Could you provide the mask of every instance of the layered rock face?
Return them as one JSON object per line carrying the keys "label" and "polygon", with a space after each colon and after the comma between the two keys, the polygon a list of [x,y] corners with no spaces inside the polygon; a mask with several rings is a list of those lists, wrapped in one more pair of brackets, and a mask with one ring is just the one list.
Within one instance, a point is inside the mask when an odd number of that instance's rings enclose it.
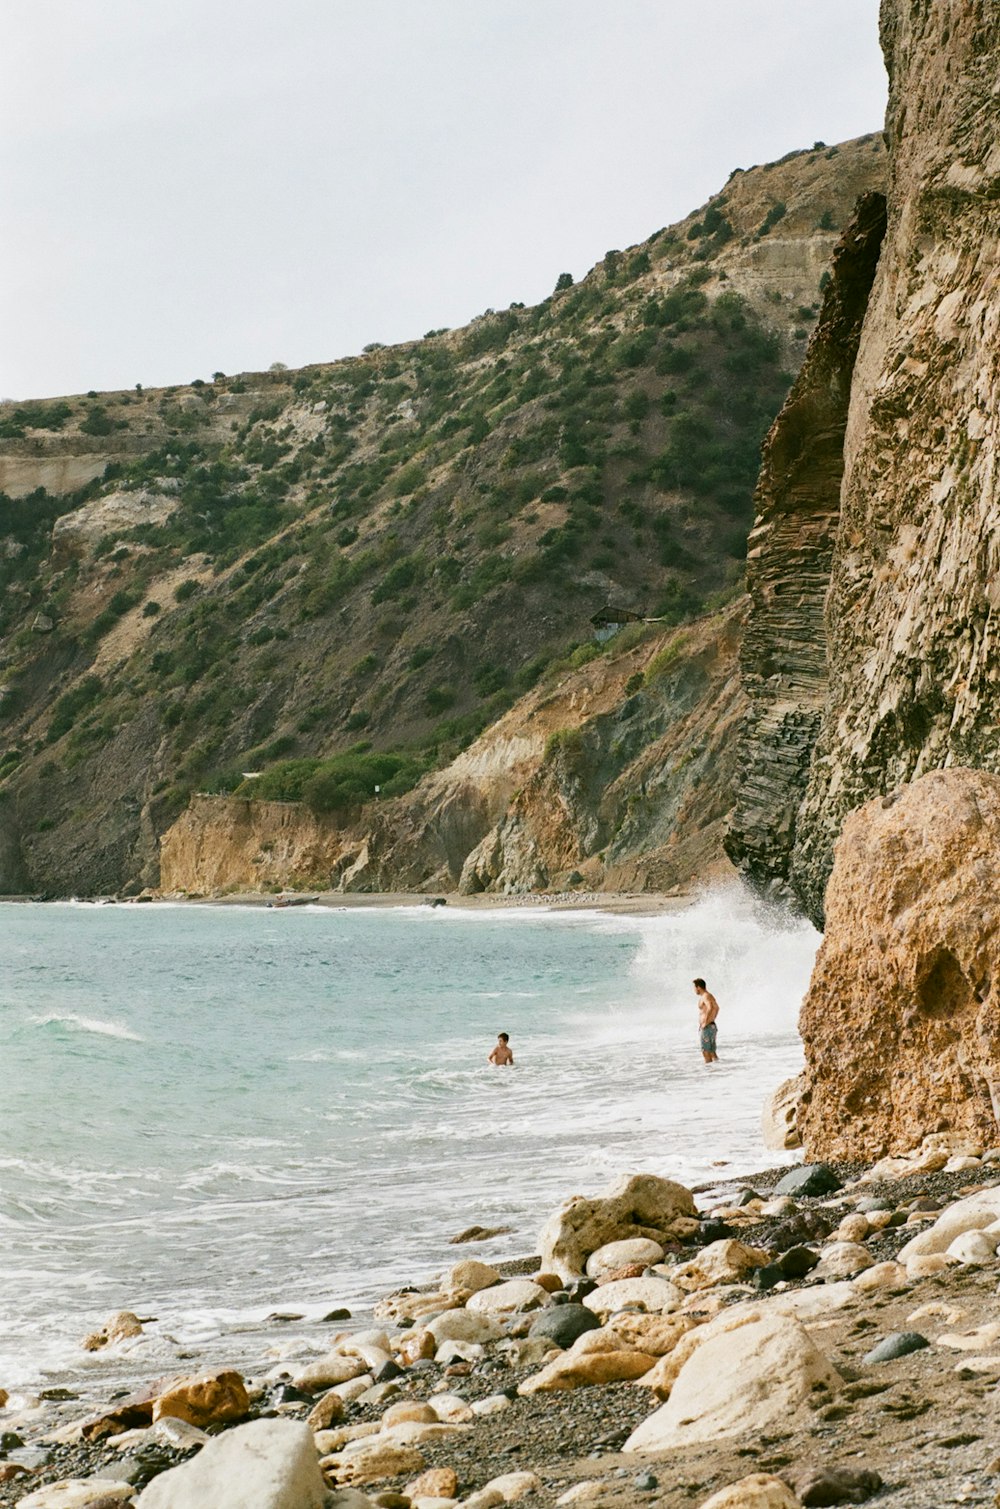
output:
{"label": "layered rock face", "polygon": [[756,884],[777,889],[787,880],[795,838],[797,809],[805,793],[811,756],[819,729],[827,683],[823,613],[840,510],[844,442],[851,383],[863,321],[885,231],[885,196],[871,191],[862,196],[853,219],[836,250],[821,314],[802,368],[766,442],[755,500],[757,514],[748,549],[748,584],[752,605],[740,661],[751,708],[741,745],[736,810],[726,842],[727,851]]}
{"label": "layered rock face", "polygon": [[808,1159],[866,1157],[879,1149],[901,1153],[935,1131],[960,1134],[981,1145],[995,1146],[1000,1105],[1000,902],[996,882],[996,857],[1000,849],[1000,776],[958,768],[933,772],[889,796],[870,801],[848,818],[839,841],[827,895],[827,929],[799,1021],[807,1062],[807,1086],[797,1117]]}
{"label": "layered rock face", "polygon": [[[1000,605],[997,475],[998,351],[1000,344],[1000,147],[997,86],[1000,10],[987,2],[929,6],[922,0],[882,0],[882,39],[890,76],[888,224],[854,369],[845,435],[843,488],[826,605],[827,687],[803,801],[798,798],[820,681],[815,605],[821,595],[835,455],[824,439],[835,402],[825,405],[802,438],[803,450],[814,455],[814,478],[797,486],[818,496],[811,518],[818,541],[802,591],[801,634],[766,603],[767,574],[755,565],[758,607],[748,655],[760,695],[753,736],[764,769],[748,799],[733,844],[752,874],[785,879],[812,918],[820,923],[833,843],[846,815],[869,797],[946,763],[1000,767],[993,724],[998,675],[997,610]],[[768,569],[775,583],[795,583],[801,573],[795,552],[808,537],[804,527],[786,539],[779,525],[781,491],[769,496],[765,470],[765,512],[756,540],[775,558]],[[773,674],[797,691],[786,714],[780,680],[773,695],[765,687]],[[770,475],[777,475],[782,432],[780,424],[769,451]]]}

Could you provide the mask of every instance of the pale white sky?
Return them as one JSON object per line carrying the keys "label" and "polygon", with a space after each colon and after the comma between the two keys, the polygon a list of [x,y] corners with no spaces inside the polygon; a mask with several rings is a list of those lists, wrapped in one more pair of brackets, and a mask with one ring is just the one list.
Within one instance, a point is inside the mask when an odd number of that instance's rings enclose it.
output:
{"label": "pale white sky", "polygon": [[544,298],[564,269],[579,277],[611,247],[625,247],[687,213],[721,187],[730,172],[821,140],[832,143],[882,126],[886,82],[877,40],[877,0],[449,0],[2,0],[4,42],[0,78],[0,398],[188,381],[211,374],[321,361],[464,322],[485,308]]}

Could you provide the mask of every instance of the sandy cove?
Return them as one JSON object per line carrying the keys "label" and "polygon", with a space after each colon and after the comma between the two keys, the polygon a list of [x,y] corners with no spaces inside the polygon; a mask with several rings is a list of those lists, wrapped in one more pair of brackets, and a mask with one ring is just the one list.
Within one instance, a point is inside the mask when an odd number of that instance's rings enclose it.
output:
{"label": "sandy cove", "polygon": [[[436,1289],[400,1291],[380,1302],[364,1333],[331,1326],[325,1341],[296,1343],[276,1320],[275,1347],[245,1379],[221,1366],[127,1398],[131,1354],[138,1362],[142,1333],[119,1342],[121,1389],[96,1414],[72,1399],[11,1396],[1,1412],[0,1504],[36,1509],[107,1509],[118,1503],[145,1509],[407,1509],[489,1509],[506,1502],[690,1509],[786,1509],[851,1501],[929,1509],[952,1503],[992,1505],[997,1487],[996,1384],[1000,1377],[1000,1308],[997,1297],[1000,1226],[1000,1151],[951,1153],[932,1138],[912,1158],[833,1167],[826,1194],[777,1194],[784,1168],[701,1192],[697,1216],[686,1193],[662,1195],[645,1175],[612,1199],[568,1202],[543,1234],[541,1255],[495,1269],[469,1254],[488,1250],[488,1241],[456,1247],[456,1265]],[[880,1362],[875,1349],[889,1340],[898,1356]],[[583,1259],[597,1279],[573,1276]],[[650,1223],[637,1238],[634,1215]]]}

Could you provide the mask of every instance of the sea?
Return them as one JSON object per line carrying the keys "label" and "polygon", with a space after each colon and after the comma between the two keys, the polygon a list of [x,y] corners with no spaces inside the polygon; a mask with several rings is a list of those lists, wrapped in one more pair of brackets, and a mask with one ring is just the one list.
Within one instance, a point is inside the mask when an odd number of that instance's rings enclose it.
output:
{"label": "sea", "polygon": [[[310,1348],[330,1311],[344,1307],[362,1324],[379,1294],[431,1278],[465,1255],[500,1261],[534,1253],[543,1219],[569,1194],[598,1194],[625,1171],[650,1171],[697,1186],[782,1162],[760,1139],[764,1096],[802,1065],[796,1020],[819,938],[812,928],[731,886],[656,917],[525,907],[298,907],[276,911],[248,905],[0,904],[0,1385],[100,1387],[115,1368],[133,1380],[201,1358],[233,1365]],[[720,1003],[718,1064],[707,1069],[700,1056],[692,978],[702,974]],[[147,1321],[144,1339],[90,1355],[79,1342],[121,1308]],[[499,1031],[509,1032],[515,1067],[493,1068],[486,1059]],[[489,1241],[455,1247],[449,1239],[472,1225],[509,1228]]]}

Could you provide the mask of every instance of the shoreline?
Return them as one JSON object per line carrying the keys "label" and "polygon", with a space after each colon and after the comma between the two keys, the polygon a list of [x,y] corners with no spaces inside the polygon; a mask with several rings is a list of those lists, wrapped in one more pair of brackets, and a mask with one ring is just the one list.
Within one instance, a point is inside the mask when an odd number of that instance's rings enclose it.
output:
{"label": "shoreline", "polygon": [[[531,1300],[491,1309],[489,1296],[515,1284],[532,1291],[544,1261],[538,1254],[497,1263],[492,1278],[470,1245],[458,1249],[451,1275],[393,1292],[345,1332],[331,1315],[326,1357],[289,1336],[290,1316],[273,1316],[273,1346],[261,1345],[261,1365],[245,1376],[250,1398],[233,1417],[168,1419],[152,1426],[121,1420],[120,1389],[105,1380],[105,1405],[94,1414],[57,1389],[0,1407],[0,1425],[26,1442],[0,1453],[0,1505],[16,1505],[25,1493],[65,1479],[142,1484],[210,1450],[213,1435],[257,1429],[239,1421],[309,1422],[331,1486],[361,1490],[351,1509],[362,1505],[429,1508],[406,1488],[421,1471],[437,1472],[457,1490],[438,1503],[480,1509],[525,1496],[529,1509],[577,1503],[612,1509],[709,1509],[709,1495],[756,1472],[794,1486],[831,1469],[848,1475],[880,1509],[938,1509],[943,1502],[990,1505],[999,1466],[981,1410],[1000,1375],[995,1308],[996,1262],[931,1256],[906,1259],[906,1249],[978,1195],[1000,1210],[1000,1154],[927,1157],[926,1147],[903,1169],[833,1164],[833,1189],[776,1199],[774,1186],[789,1173],[788,1165],[746,1173],[729,1169],[704,1192],[697,1233],[685,1238],[669,1264],[623,1282],[665,1284],[702,1264],[702,1279],[688,1278],[662,1317],[647,1305],[604,1312],[591,1341],[621,1325],[616,1352],[535,1339],[539,1316],[569,1316],[585,1290],[554,1277],[545,1284],[569,1286],[562,1306]],[[621,1451],[632,1431],[669,1406],[637,1370],[654,1363],[662,1376],[672,1348],[736,1346],[741,1323],[781,1331],[788,1344],[820,1349],[834,1381],[816,1396],[785,1399],[777,1415],[764,1419],[759,1388],[747,1394],[745,1428],[660,1449]],[[775,1252],[794,1236],[814,1258],[806,1271],[755,1284],[756,1250]],[[878,1341],[919,1327],[919,1348],[875,1364],[868,1355]],[[443,1314],[468,1340],[421,1345],[427,1316]],[[208,1344],[196,1365],[205,1376],[230,1377],[224,1341]],[[568,1366],[578,1352],[580,1377],[552,1392],[536,1388],[546,1369]],[[113,1360],[121,1383],[138,1373],[141,1339]],[[769,1389],[787,1392],[792,1359],[783,1354]],[[103,1418],[114,1424],[81,1438],[79,1422]],[[513,1476],[520,1484],[510,1499],[487,1496]],[[790,1496],[782,1508],[846,1498]],[[459,1272],[473,1285],[469,1293],[447,1293]],[[651,1338],[684,1321],[670,1346]],[[958,1224],[974,1240],[982,1230],[968,1217]],[[384,1455],[364,1476],[376,1446]],[[737,1367],[732,1388],[748,1387]]]}
{"label": "shoreline", "polygon": [[[0,904],[127,906],[187,905],[217,908],[236,907],[299,910],[306,904],[328,910],[383,909],[447,906],[450,910],[475,912],[537,910],[559,913],[574,912],[598,912],[610,915],[659,916],[683,911],[713,887],[708,884],[700,889],[681,892],[562,892],[464,895],[460,893],[390,892],[242,892],[219,896],[147,894],[138,897],[98,896],[45,897],[29,895],[0,895]],[[278,896],[290,898],[283,908],[273,907]]]}

